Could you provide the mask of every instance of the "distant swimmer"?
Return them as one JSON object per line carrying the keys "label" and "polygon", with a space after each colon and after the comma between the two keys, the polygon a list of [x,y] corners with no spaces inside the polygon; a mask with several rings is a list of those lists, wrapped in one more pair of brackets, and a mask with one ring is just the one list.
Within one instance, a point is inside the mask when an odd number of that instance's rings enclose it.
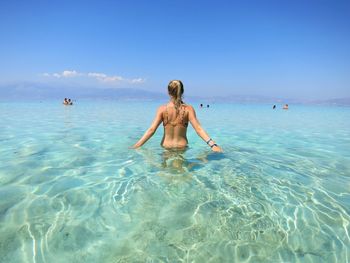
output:
{"label": "distant swimmer", "polygon": [[283,107],[284,110],[288,110],[289,107],[288,104],[285,104]]}
{"label": "distant swimmer", "polygon": [[63,104],[66,105],[73,105],[73,103],[71,99],[65,98],[64,99]]}
{"label": "distant swimmer", "polygon": [[273,105],[273,109],[276,109],[276,105]]}
{"label": "distant swimmer", "polygon": [[139,148],[149,140],[154,134],[161,123],[163,123],[164,129],[163,137],[161,142],[161,146],[168,149],[184,149],[188,146],[187,133],[187,129],[189,122],[197,133],[214,152],[222,152],[221,147],[216,144],[214,140],[210,138],[210,137],[201,126],[196,116],[194,108],[190,105],[184,103],[182,99],[184,91],[183,83],[179,80],[172,80],[168,85],[168,94],[171,100],[165,105],[163,105],[158,108],[156,115],[151,125],[141,138],[133,146],[133,148]]}
{"label": "distant swimmer", "polygon": [[207,106],[208,109],[210,107],[208,103]]}
{"label": "distant swimmer", "polygon": [[203,106],[202,102],[200,105],[201,109]]}

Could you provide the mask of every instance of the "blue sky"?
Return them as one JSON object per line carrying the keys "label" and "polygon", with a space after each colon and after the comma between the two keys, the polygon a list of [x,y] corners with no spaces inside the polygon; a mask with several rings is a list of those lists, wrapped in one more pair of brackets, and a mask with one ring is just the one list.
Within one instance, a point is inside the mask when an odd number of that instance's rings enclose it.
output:
{"label": "blue sky", "polygon": [[0,85],[4,88],[7,84],[22,83],[40,83],[48,86],[53,85],[84,87],[98,87],[120,88],[134,88],[165,93],[167,84],[171,79],[183,79],[186,94],[206,96],[250,95],[290,98],[319,99],[350,97],[350,1],[298,0],[286,1],[163,1],[0,1]]}

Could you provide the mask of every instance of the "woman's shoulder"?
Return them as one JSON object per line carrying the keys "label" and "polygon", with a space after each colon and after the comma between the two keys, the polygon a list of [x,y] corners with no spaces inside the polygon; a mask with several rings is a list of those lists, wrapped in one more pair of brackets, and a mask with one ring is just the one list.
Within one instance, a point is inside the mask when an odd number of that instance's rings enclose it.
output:
{"label": "woman's shoulder", "polygon": [[187,110],[194,110],[192,105],[184,103],[181,105]]}
{"label": "woman's shoulder", "polygon": [[166,109],[167,105],[165,103],[164,105],[160,105],[157,110],[157,112],[163,113]]}

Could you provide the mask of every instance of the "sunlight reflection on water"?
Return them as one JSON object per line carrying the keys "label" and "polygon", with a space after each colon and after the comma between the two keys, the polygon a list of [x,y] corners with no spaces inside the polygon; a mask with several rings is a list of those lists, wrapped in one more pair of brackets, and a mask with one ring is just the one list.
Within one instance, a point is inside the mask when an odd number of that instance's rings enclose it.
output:
{"label": "sunlight reflection on water", "polygon": [[209,109],[197,109],[197,114],[203,126],[224,149],[224,154],[213,154],[189,127],[189,148],[184,151],[168,151],[159,146],[162,134],[161,127],[150,141],[140,150],[129,149],[151,122],[157,105],[151,102],[143,103],[107,102],[97,105],[87,101],[70,107],[49,103],[37,104],[33,103],[1,104],[0,135],[0,262],[180,262],[349,262],[350,202],[350,129],[349,124],[350,108],[292,106],[288,112],[271,110],[269,105],[214,105]]}

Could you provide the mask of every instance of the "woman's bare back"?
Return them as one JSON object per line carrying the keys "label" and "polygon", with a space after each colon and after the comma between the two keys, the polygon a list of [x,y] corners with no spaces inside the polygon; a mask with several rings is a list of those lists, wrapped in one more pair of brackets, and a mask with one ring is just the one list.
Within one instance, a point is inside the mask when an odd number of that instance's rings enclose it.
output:
{"label": "woman's bare back", "polygon": [[187,105],[181,103],[181,105],[177,112],[173,103],[169,103],[163,107],[162,111],[162,118],[164,129],[164,133],[163,138],[161,142],[161,145],[166,148],[183,148],[187,146],[188,142],[186,134],[187,132],[187,128],[189,120],[189,114]]}

